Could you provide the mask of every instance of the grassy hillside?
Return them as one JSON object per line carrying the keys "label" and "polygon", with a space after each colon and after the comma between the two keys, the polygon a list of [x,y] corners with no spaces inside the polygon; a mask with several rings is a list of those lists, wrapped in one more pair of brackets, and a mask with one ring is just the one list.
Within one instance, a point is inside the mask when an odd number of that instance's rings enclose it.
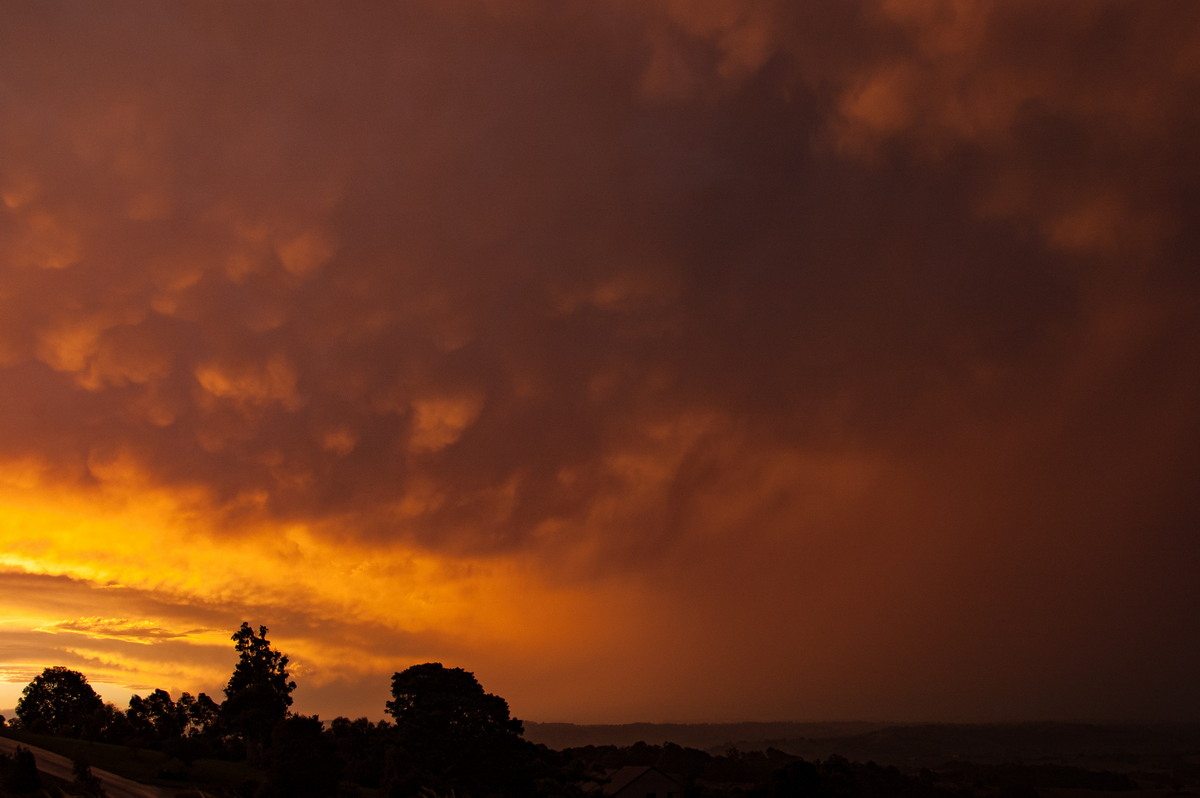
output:
{"label": "grassy hillside", "polygon": [[214,793],[263,781],[261,772],[244,764],[213,759],[199,759],[189,769],[180,761],[171,759],[160,751],[36,734],[8,728],[0,729],[0,734],[28,745],[40,747],[68,757],[82,753],[90,765],[139,782],[170,788],[182,789],[199,787]]}

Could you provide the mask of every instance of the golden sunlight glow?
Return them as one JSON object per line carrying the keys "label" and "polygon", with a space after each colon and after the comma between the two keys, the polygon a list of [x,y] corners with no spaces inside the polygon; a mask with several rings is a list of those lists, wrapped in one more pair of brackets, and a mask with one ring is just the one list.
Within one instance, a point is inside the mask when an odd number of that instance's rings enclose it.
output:
{"label": "golden sunlight glow", "polygon": [[[600,594],[546,584],[538,574],[510,559],[449,559],[391,543],[385,548],[351,540],[323,526],[261,522],[219,532],[199,528],[197,508],[204,498],[199,492],[189,497],[150,488],[131,459],[119,459],[104,474],[106,494],[89,497],[35,485],[38,471],[28,464],[8,468],[0,508],[0,565],[14,572],[77,579],[94,589],[117,586],[178,605],[274,607],[281,616],[299,612],[311,620],[377,628],[399,634],[447,636],[497,651],[530,647],[563,651],[576,647],[588,634],[578,621],[594,614]],[[176,628],[159,617],[67,617],[41,613],[7,621],[15,628],[51,636],[94,677],[140,690],[149,685],[188,689],[221,683],[223,666],[182,662],[149,644],[166,642],[221,651],[228,648],[229,629]],[[307,639],[300,635],[285,641],[298,673],[314,685],[353,675],[391,672],[398,664],[395,651],[373,651],[334,639]],[[8,678],[24,682],[45,664],[29,662]],[[415,659],[437,656],[416,642],[407,655]],[[118,649],[96,647],[102,641],[125,644]]]}

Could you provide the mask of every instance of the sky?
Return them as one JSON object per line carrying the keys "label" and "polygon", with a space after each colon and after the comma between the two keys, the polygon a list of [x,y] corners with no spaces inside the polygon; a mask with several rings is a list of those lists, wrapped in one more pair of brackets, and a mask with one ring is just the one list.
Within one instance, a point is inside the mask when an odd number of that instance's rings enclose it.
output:
{"label": "sky", "polygon": [[430,660],[469,670],[523,720],[589,722],[783,720],[1200,720],[1200,412],[1200,148],[1200,6],[1188,0],[714,0],[412,0],[405,2],[12,0],[0,25],[0,707],[47,665],[76,668],[117,705],[156,688],[220,696],[236,659],[230,637],[242,621],[269,626],[272,645],[290,655],[297,712],[382,718],[393,672]]}

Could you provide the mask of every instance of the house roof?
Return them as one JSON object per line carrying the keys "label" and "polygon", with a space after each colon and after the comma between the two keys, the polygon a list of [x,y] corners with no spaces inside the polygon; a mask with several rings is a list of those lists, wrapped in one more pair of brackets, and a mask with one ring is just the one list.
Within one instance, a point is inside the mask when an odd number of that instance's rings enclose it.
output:
{"label": "house roof", "polygon": [[636,780],[649,772],[654,771],[674,783],[675,779],[654,766],[626,766],[615,770],[609,771],[605,774],[609,779],[609,783],[603,786],[604,795],[613,795],[631,784]]}

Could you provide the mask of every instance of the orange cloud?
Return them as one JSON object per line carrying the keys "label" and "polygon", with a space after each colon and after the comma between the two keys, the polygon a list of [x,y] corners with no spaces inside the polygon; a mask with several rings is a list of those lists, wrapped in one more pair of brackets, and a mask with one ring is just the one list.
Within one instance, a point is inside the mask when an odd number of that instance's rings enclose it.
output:
{"label": "orange cloud", "polygon": [[206,630],[192,630],[174,631],[155,625],[151,621],[114,618],[87,617],[57,621],[34,630],[54,633],[60,631],[74,632],[90,637],[120,639],[126,639],[141,643],[150,643],[158,640],[188,638]]}
{"label": "orange cloud", "polygon": [[[72,16],[29,5],[0,34],[0,115],[0,333],[0,557],[7,679],[63,662],[116,687],[219,690],[232,660],[226,635],[243,619],[269,625],[322,714],[379,712],[389,672],[425,658],[468,666],[527,717],[589,720],[822,717],[962,718],[1065,713],[1186,714],[1198,700],[1184,672],[1200,652],[1167,650],[1165,630],[1194,613],[1196,424],[1194,231],[1197,14],[1141,5],[910,1],[725,4],[614,1],[548,9],[534,2],[295,10],[286,4]],[[1147,655],[1129,689],[1115,664],[1132,640]]]}

